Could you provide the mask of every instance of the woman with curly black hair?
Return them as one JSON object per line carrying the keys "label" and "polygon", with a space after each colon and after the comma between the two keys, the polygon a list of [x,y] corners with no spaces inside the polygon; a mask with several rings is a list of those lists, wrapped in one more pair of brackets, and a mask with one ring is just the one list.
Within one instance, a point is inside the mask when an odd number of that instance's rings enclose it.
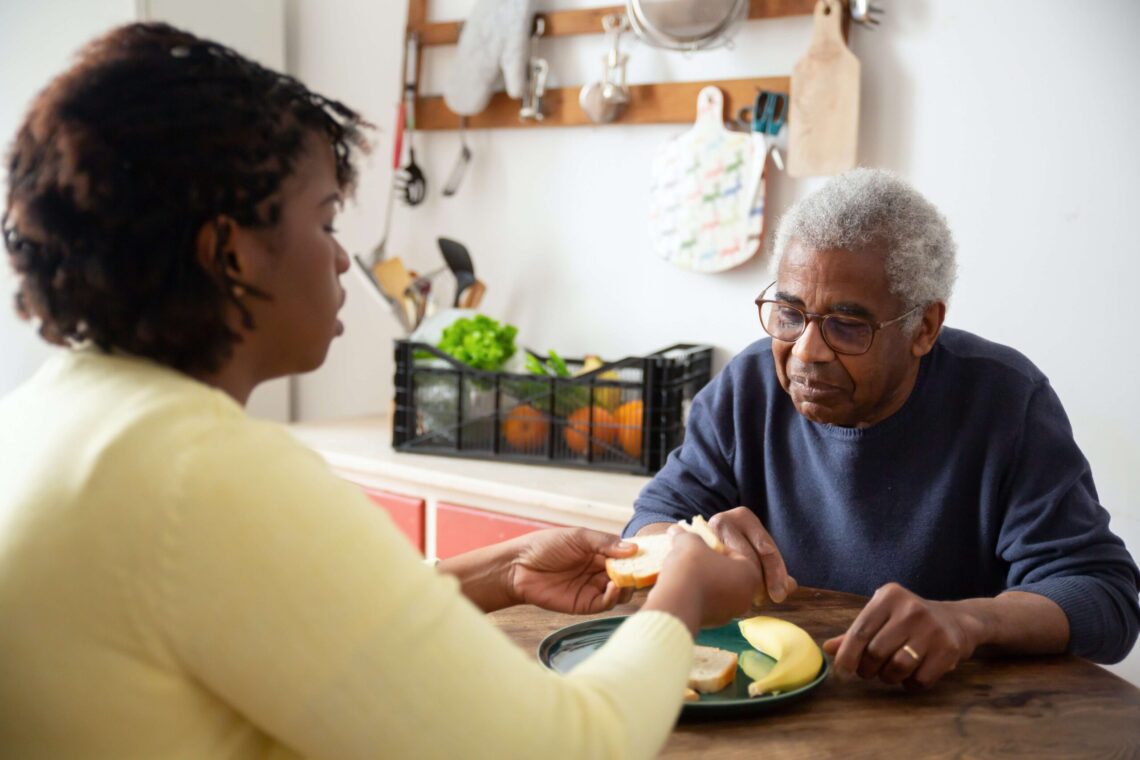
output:
{"label": "woman with curly black hair", "polygon": [[386,517],[279,426],[246,418],[242,406],[260,381],[317,368],[338,332],[348,258],[334,237],[333,219],[353,180],[353,155],[363,144],[358,114],[221,46],[164,25],[131,25],[97,40],[36,98],[11,148],[3,229],[8,257],[18,276],[16,309],[62,350],[0,404],[0,748],[15,757],[494,756],[648,756],[660,749],[679,710],[696,628],[744,611],[761,576],[748,560],[715,554],[693,535],[680,535],[644,607],[593,657],[565,679],[542,671],[479,613],[529,602],[571,613],[609,609],[622,595],[606,578],[604,559],[636,551],[606,533],[568,529],[544,531],[443,561],[436,570],[424,564]]}

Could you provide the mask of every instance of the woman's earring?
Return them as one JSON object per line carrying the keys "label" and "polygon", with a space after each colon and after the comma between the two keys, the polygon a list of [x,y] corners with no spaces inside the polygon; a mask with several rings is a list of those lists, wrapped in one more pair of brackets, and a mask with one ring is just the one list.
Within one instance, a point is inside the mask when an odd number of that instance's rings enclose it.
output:
{"label": "woman's earring", "polygon": [[240,285],[234,285],[231,289],[232,294],[236,298],[243,298],[246,292],[244,287]]}

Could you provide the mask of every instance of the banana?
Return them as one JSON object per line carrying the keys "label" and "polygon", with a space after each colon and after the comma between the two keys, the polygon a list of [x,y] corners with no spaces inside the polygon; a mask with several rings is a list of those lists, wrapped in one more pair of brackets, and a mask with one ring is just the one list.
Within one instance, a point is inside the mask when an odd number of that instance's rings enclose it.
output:
{"label": "banana", "polygon": [[813,639],[805,630],[785,620],[766,616],[758,616],[740,621],[739,628],[742,635],[752,646],[776,660],[775,665],[765,674],[765,661],[756,653],[744,652],[740,660],[740,668],[754,680],[748,687],[750,696],[789,691],[809,683],[818,675],[822,662],[822,654]]}

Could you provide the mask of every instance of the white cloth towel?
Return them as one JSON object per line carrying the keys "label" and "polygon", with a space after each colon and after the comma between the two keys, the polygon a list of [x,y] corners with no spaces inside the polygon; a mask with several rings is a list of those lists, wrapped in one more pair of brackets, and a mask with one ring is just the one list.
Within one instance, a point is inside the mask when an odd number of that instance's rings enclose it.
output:
{"label": "white cloth towel", "polygon": [[507,93],[511,98],[521,99],[526,86],[529,57],[529,45],[534,9],[534,0],[478,0],[464,25],[460,36],[457,55],[443,93],[448,109],[459,115],[474,115],[485,109],[493,94],[501,71]]}

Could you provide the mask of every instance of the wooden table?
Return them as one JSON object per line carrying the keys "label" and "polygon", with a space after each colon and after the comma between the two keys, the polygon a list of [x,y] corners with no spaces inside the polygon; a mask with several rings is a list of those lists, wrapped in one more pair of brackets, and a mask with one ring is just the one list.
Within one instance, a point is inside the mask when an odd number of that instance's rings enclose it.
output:
{"label": "wooden table", "polygon": [[[833,674],[810,696],[778,710],[743,719],[678,723],[661,756],[681,756],[789,758],[858,757],[925,758],[933,757],[1118,758],[1140,757],[1140,689],[1086,660],[1068,656],[974,659],[963,664],[928,691],[917,692]],[[818,642],[843,632],[866,602],[864,597],[814,589],[801,589],[783,604],[767,606],[763,611],[802,625]],[[490,618],[532,656],[544,636],[566,625],[588,619],[522,606],[493,613]],[[641,600],[637,599],[597,618],[635,612]]]}

